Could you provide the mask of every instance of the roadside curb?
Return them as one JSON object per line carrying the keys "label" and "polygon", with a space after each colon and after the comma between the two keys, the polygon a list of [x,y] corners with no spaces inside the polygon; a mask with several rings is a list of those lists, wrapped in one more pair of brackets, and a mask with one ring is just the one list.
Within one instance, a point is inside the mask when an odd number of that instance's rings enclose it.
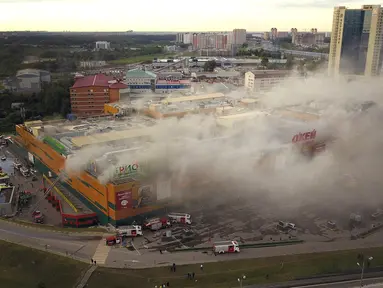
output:
{"label": "roadside curb", "polygon": [[43,226],[47,228],[44,228],[36,227],[32,225],[24,224],[10,220],[5,220],[7,219],[0,218],[0,222],[2,222],[6,223],[20,227],[41,231],[51,232],[55,233],[71,235],[74,234],[74,235],[95,236],[103,236],[108,231],[102,232],[97,232],[89,231],[91,232],[81,231],[77,232],[75,231],[71,231],[57,230],[52,227],[50,230],[50,226]]}

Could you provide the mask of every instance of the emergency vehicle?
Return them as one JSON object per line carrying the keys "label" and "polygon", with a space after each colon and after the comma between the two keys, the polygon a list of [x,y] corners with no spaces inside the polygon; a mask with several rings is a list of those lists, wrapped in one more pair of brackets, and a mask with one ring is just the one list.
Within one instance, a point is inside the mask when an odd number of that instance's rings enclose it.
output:
{"label": "emergency vehicle", "polygon": [[134,225],[130,226],[122,226],[118,228],[117,229],[116,231],[118,236],[132,237],[141,236],[143,235],[142,228],[141,226],[137,225]]}
{"label": "emergency vehicle", "polygon": [[144,222],[144,228],[149,229],[153,231],[156,231],[161,229],[170,227],[171,225],[171,223],[169,219],[165,217],[161,218],[155,218],[149,219]]}
{"label": "emergency vehicle", "polygon": [[32,215],[33,218],[35,223],[43,224],[44,222],[44,216],[42,212],[38,210],[37,210],[33,212]]}
{"label": "emergency vehicle", "polygon": [[190,224],[188,225],[192,224],[192,222],[191,215],[186,213],[170,213],[169,215],[168,213],[168,217],[173,223],[177,223]]}
{"label": "emergency vehicle", "polygon": [[240,251],[239,245],[237,241],[220,241],[222,242],[218,242],[214,243],[213,248],[213,252],[216,253],[220,254],[229,253],[239,253]]}
{"label": "emergency vehicle", "polygon": [[108,236],[106,239],[106,245],[108,246],[112,246],[116,244],[120,244],[121,243],[121,239],[120,237],[112,236]]}

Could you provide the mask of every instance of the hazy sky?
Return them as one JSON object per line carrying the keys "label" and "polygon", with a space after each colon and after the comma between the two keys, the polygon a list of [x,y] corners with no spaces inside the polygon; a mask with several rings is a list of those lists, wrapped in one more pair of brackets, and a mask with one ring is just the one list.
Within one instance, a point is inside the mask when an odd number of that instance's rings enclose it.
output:
{"label": "hazy sky", "polygon": [[144,31],[226,31],[235,28],[244,28],[250,31],[269,31],[271,27],[276,27],[281,31],[286,31],[294,27],[300,30],[315,28],[322,31],[331,31],[332,11],[334,6],[343,5],[354,9],[364,4],[381,4],[376,0],[366,2],[355,0],[340,1],[336,0],[233,0],[228,1],[220,0],[204,0],[182,1],[169,0],[165,1],[151,0],[142,1],[128,0],[113,0],[109,1],[101,0],[0,0],[0,31],[19,30],[80,31],[124,31],[129,30]]}

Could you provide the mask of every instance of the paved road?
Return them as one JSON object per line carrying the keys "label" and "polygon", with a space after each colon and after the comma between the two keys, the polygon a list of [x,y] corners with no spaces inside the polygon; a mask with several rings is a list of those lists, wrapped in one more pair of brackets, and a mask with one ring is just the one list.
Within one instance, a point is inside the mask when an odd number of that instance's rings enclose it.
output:
{"label": "paved road", "polygon": [[218,261],[251,258],[257,258],[270,257],[284,255],[303,254],[308,253],[323,252],[352,249],[378,247],[382,246],[381,241],[383,235],[383,231],[365,239],[361,239],[352,241],[322,242],[311,242],[290,246],[285,246],[262,248],[244,249],[238,254],[215,255],[199,252],[165,253],[153,252],[143,249],[139,249],[139,254],[138,252],[121,249],[111,249],[108,257],[106,261],[106,265],[114,267],[126,267],[145,268],[153,266],[166,266],[172,263],[185,264],[189,264],[205,262],[213,262]]}
{"label": "paved road", "polygon": [[0,221],[0,239],[7,241],[42,250],[46,250],[52,252],[70,256],[80,260],[87,261],[94,255],[97,246],[100,240],[100,236],[90,236],[71,234],[66,234],[57,232],[40,230],[19,226],[12,223],[8,223],[5,221]]}

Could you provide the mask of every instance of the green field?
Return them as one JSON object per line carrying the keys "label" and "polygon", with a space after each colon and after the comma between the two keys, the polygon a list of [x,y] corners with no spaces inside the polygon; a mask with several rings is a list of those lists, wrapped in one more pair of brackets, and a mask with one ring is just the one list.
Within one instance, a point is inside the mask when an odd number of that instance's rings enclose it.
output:
{"label": "green field", "polygon": [[[318,276],[326,274],[343,272],[357,269],[357,254],[362,253],[367,256],[374,256],[371,267],[383,266],[383,248],[356,250],[274,257],[259,259],[251,259],[211,263],[204,264],[204,271],[200,271],[199,264],[178,266],[176,273],[171,272],[169,267],[163,267],[139,270],[125,269],[115,269],[98,267],[90,279],[87,288],[121,288],[130,287],[151,288],[169,281],[171,287],[234,287],[238,286],[237,278],[246,275],[243,285],[289,281],[302,277]],[[64,257],[58,256],[41,251],[0,241],[0,279],[1,287],[14,288],[52,288],[72,288],[89,265]],[[187,280],[185,274],[196,272],[195,280]]]}
{"label": "green field", "polygon": [[[178,267],[176,273],[171,273],[169,267],[148,269],[137,272],[133,270],[99,268],[93,275],[88,283],[88,288],[96,288],[109,287],[118,288],[127,287],[128,282],[130,287],[140,287],[144,288],[162,284],[169,281],[171,287],[214,287],[218,288],[239,286],[237,279],[243,275],[247,276],[242,285],[290,281],[299,277],[305,277],[353,270],[358,268],[356,265],[357,255],[362,252],[368,255],[373,255],[374,259],[371,267],[383,265],[383,248],[376,249],[344,251],[328,253],[299,255],[267,258],[263,259],[252,259],[212,263],[208,263],[204,264],[204,271],[200,272],[199,265],[187,265]],[[197,282],[186,279],[185,275],[189,272],[195,272]],[[281,264],[283,261],[283,268]]]}
{"label": "green field", "polygon": [[110,61],[109,64],[117,65],[121,65],[138,63],[147,61],[151,61],[155,58],[165,58],[170,56],[174,56],[174,54],[154,54],[152,55],[147,55],[134,57],[124,58],[116,60]]}
{"label": "green field", "polygon": [[72,288],[79,278],[82,273],[87,269],[88,265],[71,259],[54,255],[47,252],[40,251],[9,243],[0,241],[0,286],[8,288]]}

